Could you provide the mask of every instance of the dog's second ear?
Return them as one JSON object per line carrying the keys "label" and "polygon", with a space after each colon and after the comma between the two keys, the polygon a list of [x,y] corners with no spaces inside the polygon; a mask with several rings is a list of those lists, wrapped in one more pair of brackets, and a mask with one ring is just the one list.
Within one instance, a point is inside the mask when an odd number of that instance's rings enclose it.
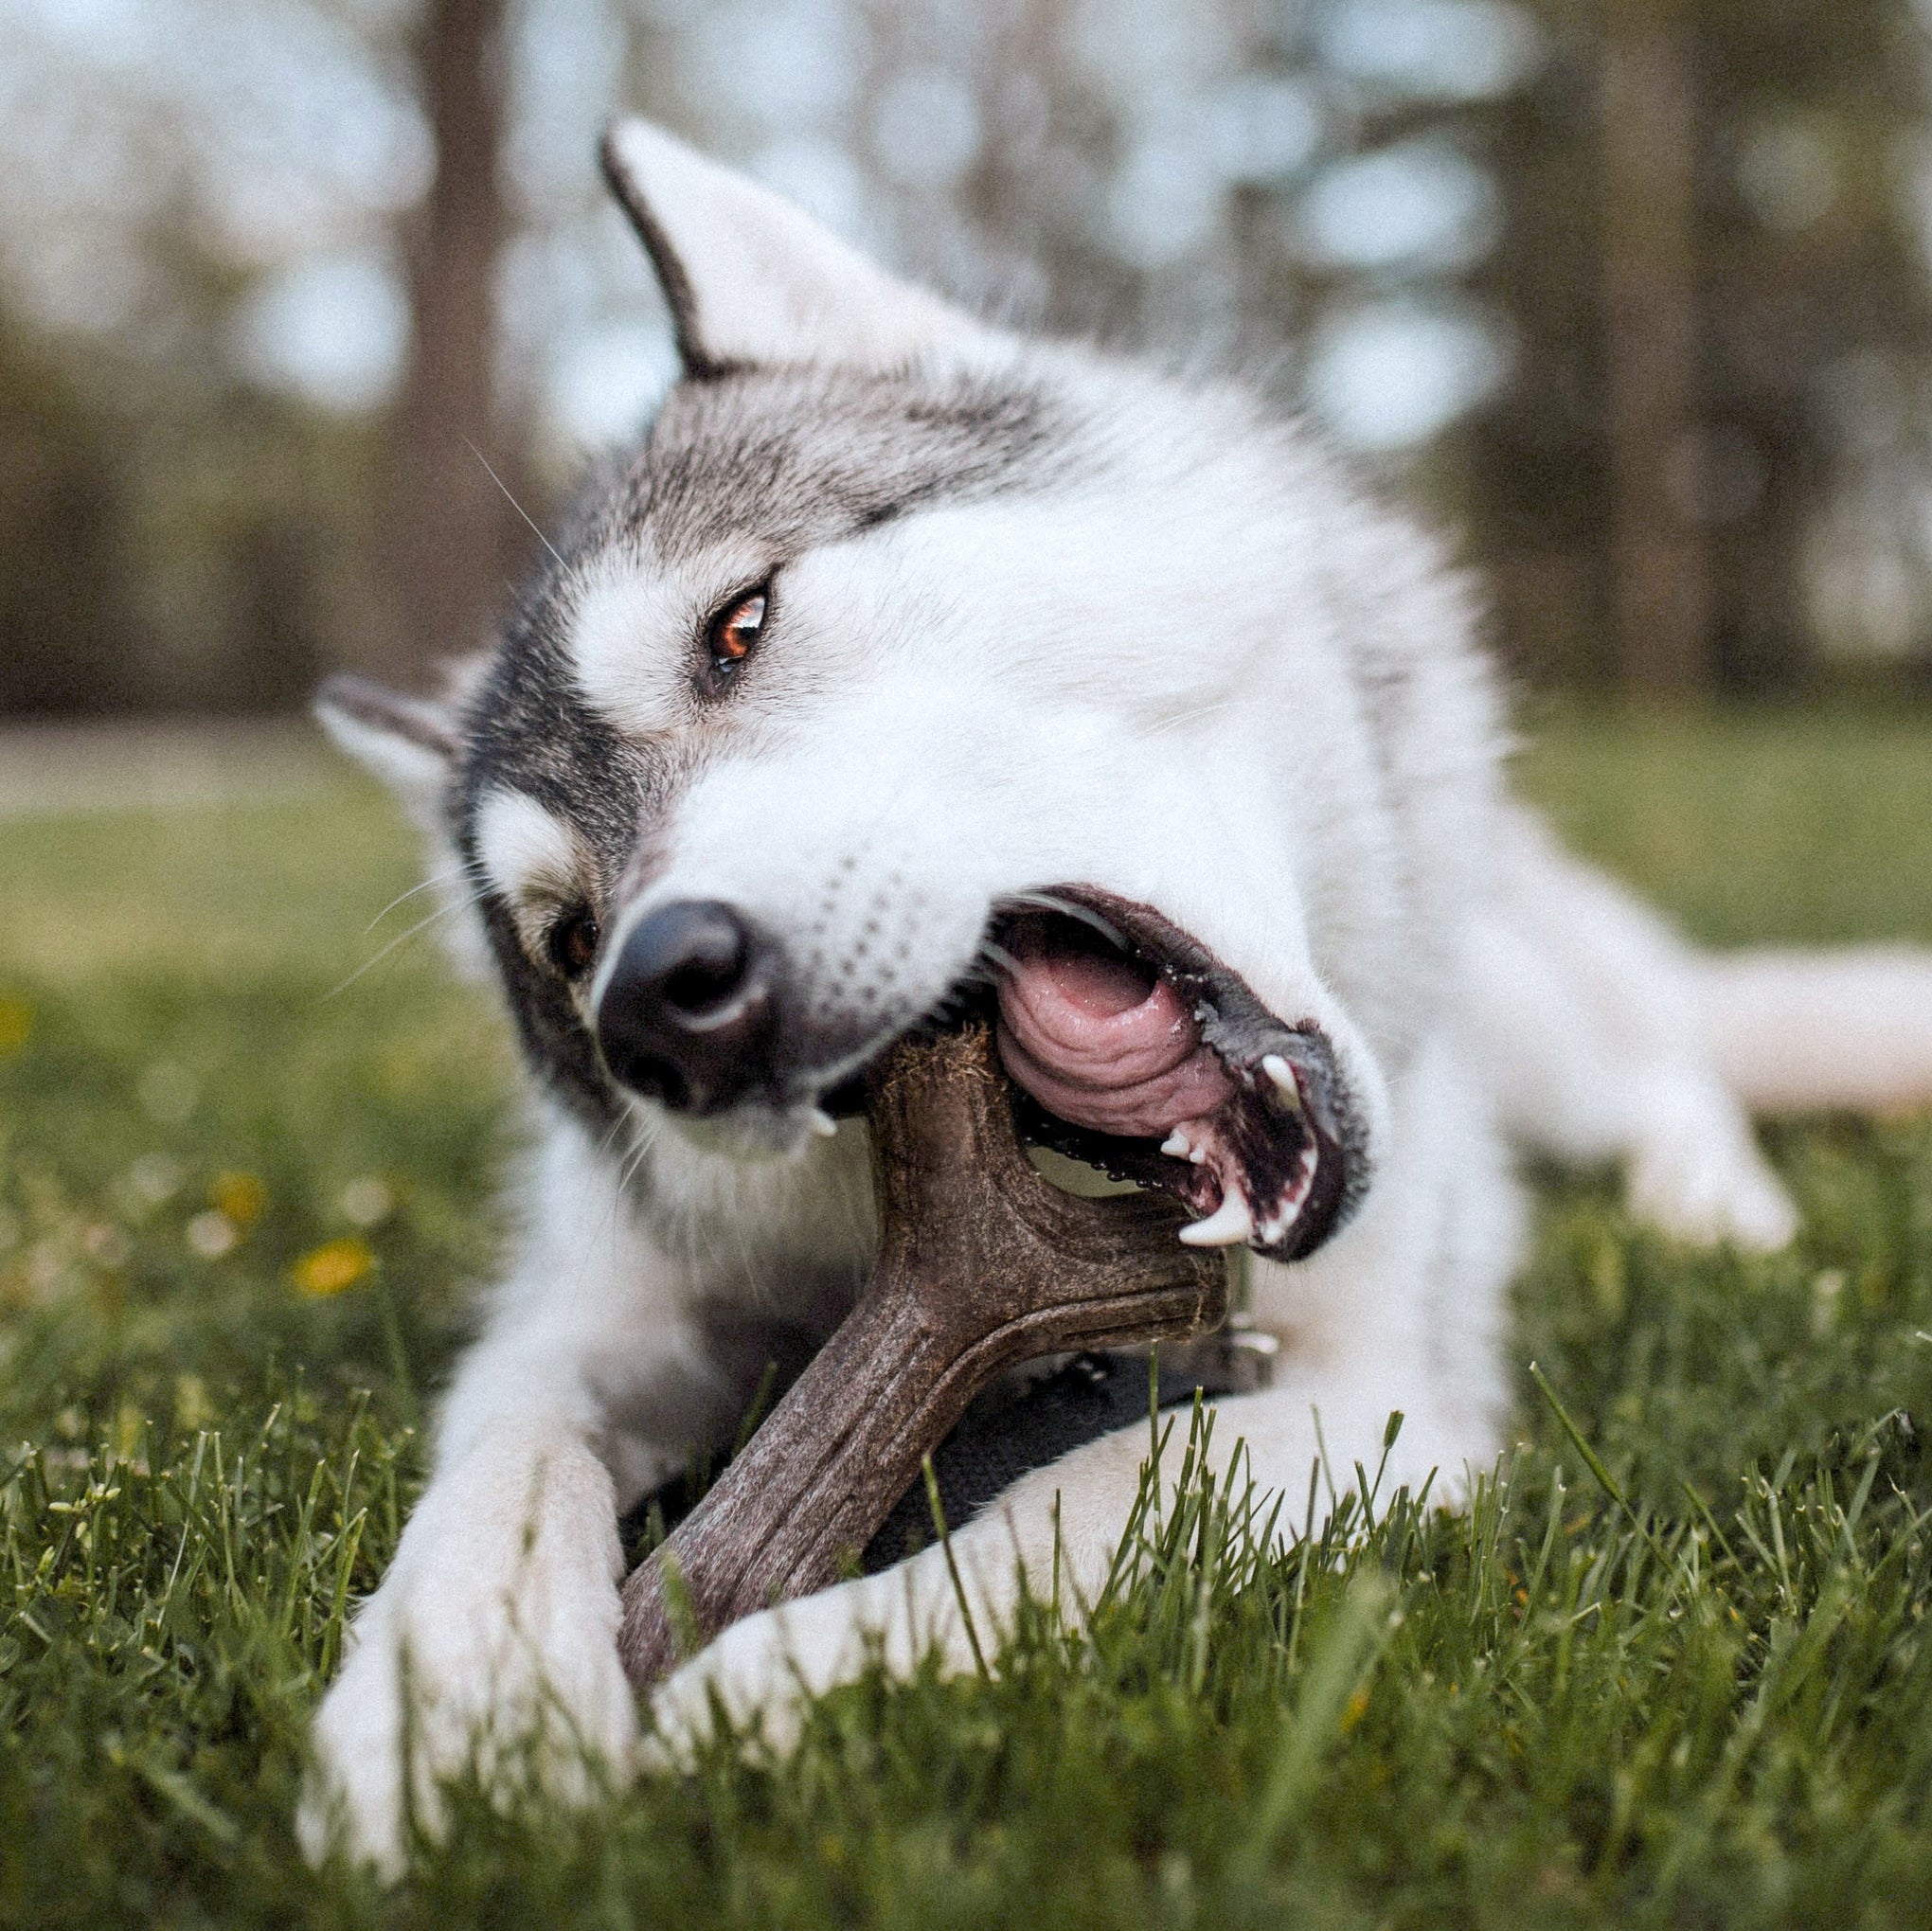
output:
{"label": "dog's second ear", "polygon": [[895,367],[948,341],[963,347],[980,332],[968,316],[885,272],[800,209],[736,170],[718,165],[648,122],[632,118],[608,131],[601,149],[605,174],[652,258],[668,303],[685,374],[701,380],[743,365],[824,364],[874,367]]}
{"label": "dog's second ear", "polygon": [[327,679],[316,695],[315,715],[335,743],[390,787],[426,835],[440,842],[449,840],[448,807],[460,740],[454,711],[440,703],[398,692],[358,676],[341,673]]}

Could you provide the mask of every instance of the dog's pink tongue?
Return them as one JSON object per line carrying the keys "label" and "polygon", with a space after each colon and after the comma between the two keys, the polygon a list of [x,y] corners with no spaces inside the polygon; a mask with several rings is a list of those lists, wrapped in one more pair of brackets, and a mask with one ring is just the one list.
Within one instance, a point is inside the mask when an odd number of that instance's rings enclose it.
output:
{"label": "dog's pink tongue", "polygon": [[1020,935],[1014,942],[1015,966],[1001,976],[999,1044],[1008,1073],[1051,1114],[1072,1123],[1118,1136],[1165,1136],[1175,1125],[1210,1114],[1229,1094],[1232,1085],[1214,1054],[1202,1043],[1198,1027],[1166,982],[1124,958],[1084,950],[1059,949]]}

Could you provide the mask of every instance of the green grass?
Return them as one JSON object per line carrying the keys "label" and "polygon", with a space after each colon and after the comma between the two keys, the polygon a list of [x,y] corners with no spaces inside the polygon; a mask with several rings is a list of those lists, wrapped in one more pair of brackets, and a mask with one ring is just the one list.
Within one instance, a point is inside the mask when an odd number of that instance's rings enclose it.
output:
{"label": "green grass", "polygon": [[[1105,1603],[1087,1640],[1023,1628],[994,1679],[863,1685],[814,1708],[798,1757],[780,1767],[720,1747],[689,1778],[655,1777],[584,1817],[458,1802],[453,1838],[395,1892],[300,1869],[289,1828],[307,1719],[338,1649],[344,1608],[378,1579],[420,1475],[417,1424],[494,1247],[490,1182],[512,1149],[507,1053],[488,1009],[417,941],[328,996],[411,910],[363,928],[415,875],[407,842],[380,800],[349,785],[296,803],[0,827],[0,1921],[16,1924],[1730,1924],[1932,1923],[1932,1520],[1920,1433],[1932,1422],[1932,1128],[1830,1119],[1778,1131],[1773,1151],[1808,1214],[1798,1249],[1762,1264],[1678,1252],[1629,1226],[1601,1175],[1548,1181],[1514,1334],[1520,1444],[1462,1518],[1382,1494],[1284,1559],[1258,1559],[1238,1495],[1204,1493],[1142,1530],[1146,1573]],[[1671,726],[1563,721],[1523,767],[1567,833],[1650,888],[1706,938],[1932,937],[1932,724],[1857,717]],[[1533,1356],[1581,1439],[1526,1372]]]}

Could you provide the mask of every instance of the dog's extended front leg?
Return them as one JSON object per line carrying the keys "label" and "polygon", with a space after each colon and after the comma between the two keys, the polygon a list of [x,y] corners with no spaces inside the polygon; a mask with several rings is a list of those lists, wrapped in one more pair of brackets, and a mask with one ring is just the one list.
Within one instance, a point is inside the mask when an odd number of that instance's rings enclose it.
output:
{"label": "dog's extended front leg", "polygon": [[[432,1835],[441,1825],[438,1783],[472,1764],[502,1793],[532,1775],[555,1794],[581,1798],[629,1765],[636,1736],[635,1702],[617,1660],[619,1510],[643,1485],[676,1472],[697,1440],[731,1425],[744,1396],[713,1364],[684,1314],[673,1267],[613,1212],[602,1200],[547,1199],[485,1333],[460,1364],[442,1410],[432,1477],[405,1528],[388,1575],[354,1618],[344,1666],[317,1713],[313,1779],[301,1813],[302,1844],[313,1859],[339,1841],[352,1858],[394,1873],[405,1854],[410,1815]],[[645,1416],[657,1434],[648,1439],[624,1424],[624,1416]],[[605,1228],[588,1254],[582,1227]]]}
{"label": "dog's extended front leg", "polygon": [[617,1658],[618,1539],[612,1476],[563,1405],[512,1412],[463,1453],[443,1458],[403,1532],[393,1565],[349,1631],[347,1661],[320,1708],[313,1733],[314,1768],[300,1817],[302,1843],[313,1861],[325,1856],[338,1830],[349,1857],[393,1875],[404,1859],[409,1814],[432,1835],[442,1826],[438,1783],[474,1762],[486,1780],[509,1785],[525,1766],[563,1795],[581,1795],[596,1785],[596,1764],[620,1775],[629,1764],[636,1729],[632,1695]]}

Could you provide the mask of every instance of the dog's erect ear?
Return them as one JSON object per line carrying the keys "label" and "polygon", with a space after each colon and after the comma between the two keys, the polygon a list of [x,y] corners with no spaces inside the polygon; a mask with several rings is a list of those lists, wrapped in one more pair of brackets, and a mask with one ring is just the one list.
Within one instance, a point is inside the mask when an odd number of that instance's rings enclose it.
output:
{"label": "dog's erect ear", "polygon": [[877,367],[899,366],[949,341],[963,346],[979,332],[968,316],[886,273],[799,208],[739,172],[714,163],[650,123],[634,119],[618,123],[603,138],[605,174],[653,259],[669,306],[684,372],[700,380],[741,365],[815,363]]}
{"label": "dog's erect ear", "polygon": [[389,786],[423,831],[440,841],[450,836],[446,813],[450,784],[461,743],[454,712],[439,703],[397,692],[359,676],[341,674],[327,679],[315,700],[315,714],[334,742]]}

